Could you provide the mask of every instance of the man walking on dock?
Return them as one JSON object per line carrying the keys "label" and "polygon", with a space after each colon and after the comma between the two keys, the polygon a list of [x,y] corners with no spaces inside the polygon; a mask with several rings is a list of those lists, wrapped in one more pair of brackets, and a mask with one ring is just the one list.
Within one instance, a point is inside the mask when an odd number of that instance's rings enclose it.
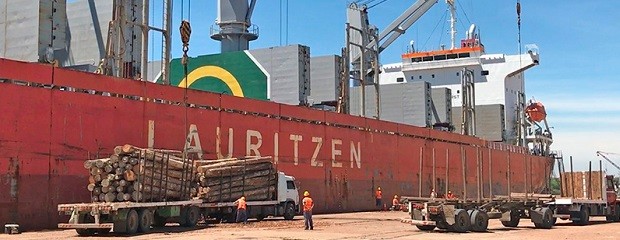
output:
{"label": "man walking on dock", "polygon": [[305,230],[313,230],[312,210],[314,206],[312,198],[310,197],[310,193],[307,191],[304,192],[304,197],[302,201],[303,207],[304,222],[305,226]]}
{"label": "man walking on dock", "polygon": [[247,224],[247,219],[246,204],[245,197],[243,196],[236,201],[235,202],[237,205],[237,209],[236,222],[243,222],[243,224]]}
{"label": "man walking on dock", "polygon": [[377,187],[377,189],[375,193],[376,205],[378,207],[381,209],[382,205],[382,194],[381,187]]}

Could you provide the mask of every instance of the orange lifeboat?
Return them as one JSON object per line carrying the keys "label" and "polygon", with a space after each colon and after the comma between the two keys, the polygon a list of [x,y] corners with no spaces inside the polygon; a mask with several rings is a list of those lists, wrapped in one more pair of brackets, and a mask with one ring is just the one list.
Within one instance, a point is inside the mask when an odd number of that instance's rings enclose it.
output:
{"label": "orange lifeboat", "polygon": [[534,102],[527,106],[525,110],[528,117],[531,121],[539,122],[543,121],[546,117],[546,113],[545,108],[543,104],[539,102]]}

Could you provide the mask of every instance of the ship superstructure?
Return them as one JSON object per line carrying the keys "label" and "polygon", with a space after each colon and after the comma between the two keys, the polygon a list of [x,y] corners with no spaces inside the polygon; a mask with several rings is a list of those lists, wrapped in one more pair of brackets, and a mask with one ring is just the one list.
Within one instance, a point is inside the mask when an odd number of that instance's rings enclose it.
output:
{"label": "ship superstructure", "polygon": [[[540,57],[536,45],[527,45],[526,53],[514,55],[486,53],[480,34],[473,23],[459,44],[451,43],[452,47],[431,51],[416,51],[413,45],[402,56],[402,63],[385,64],[381,68],[380,85],[413,83],[420,82],[428,82],[432,88],[446,88],[451,89],[452,123],[457,132],[461,132],[461,112],[463,104],[463,87],[462,80],[464,73],[470,72],[475,84],[475,105],[479,110],[486,106],[501,105],[503,109],[503,119],[497,114],[492,116],[503,122],[502,132],[494,129],[498,134],[485,134],[485,127],[480,123],[476,135],[483,136],[488,140],[505,142],[523,146],[524,141],[522,124],[523,112],[525,108],[525,82],[524,71],[538,65]],[[452,28],[451,32],[453,36],[456,31]]]}

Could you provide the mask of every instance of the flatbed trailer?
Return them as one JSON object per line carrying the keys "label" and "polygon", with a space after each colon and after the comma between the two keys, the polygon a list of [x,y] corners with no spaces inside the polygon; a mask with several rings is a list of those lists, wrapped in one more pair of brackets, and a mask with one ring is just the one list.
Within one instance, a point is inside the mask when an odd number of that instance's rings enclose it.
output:
{"label": "flatbed trailer", "polygon": [[[169,222],[176,222],[185,227],[194,227],[200,219],[201,215],[205,218],[214,218],[228,222],[235,222],[237,203],[232,201],[220,202],[210,202],[200,198],[181,201],[147,202],[104,202],[59,204],[58,209],[59,213],[72,216],[67,223],[59,223],[57,228],[66,229],[75,229],[80,236],[91,236],[97,234],[105,234],[113,229],[115,233],[124,233],[129,235],[137,233],[149,233],[152,227],[162,227]],[[277,186],[276,200],[260,201],[246,201],[247,217],[261,220],[268,216],[281,216],[288,220],[293,219],[299,209],[299,201],[298,190],[295,184],[295,178],[278,171],[277,176]]]}
{"label": "flatbed trailer", "polygon": [[605,216],[607,221],[614,222],[620,221],[620,201],[618,201],[617,186],[613,175],[607,175],[602,170],[602,162],[600,162],[599,171],[591,171],[591,163],[589,171],[575,172],[572,169],[572,158],[570,163],[571,167],[570,172],[565,171],[562,163],[559,164],[559,171],[561,187],[561,191],[560,196],[557,196],[554,201],[548,203],[548,205],[556,210],[554,216],[564,220],[572,220],[574,224],[583,225],[588,225],[590,216]]}
{"label": "flatbed trailer", "polygon": [[517,227],[521,218],[530,218],[537,228],[551,228],[555,223],[555,219],[553,216],[553,209],[549,208],[546,203],[553,200],[553,196],[541,194],[511,194],[511,196],[497,196],[491,199],[473,200],[443,199],[408,199],[409,203],[409,211],[411,218],[410,223],[416,226],[419,230],[429,231],[437,228],[457,232],[466,232],[470,231],[479,232],[487,231],[488,223],[489,219],[499,219],[505,227]]}
{"label": "flatbed trailer", "polygon": [[618,184],[614,182],[614,176],[605,174],[602,170],[602,162],[599,171],[574,172],[571,167],[570,172],[564,171],[563,162],[558,162],[561,190],[559,195],[523,193],[511,193],[507,196],[498,195],[491,198],[472,200],[467,200],[436,198],[404,197],[409,203],[410,223],[416,225],[418,229],[427,231],[438,228],[456,232],[483,232],[487,230],[489,219],[499,219],[505,227],[517,227],[521,218],[530,218],[536,228],[548,229],[553,227],[557,219],[570,220],[579,225],[588,225],[590,216],[605,216],[608,222],[620,222],[620,202],[618,198],[617,189]]}
{"label": "flatbed trailer", "polygon": [[555,217],[565,220],[572,220],[574,224],[585,225],[589,224],[589,218],[593,216],[605,216],[607,221],[614,222],[620,221],[620,211],[617,210],[620,206],[617,200],[612,200],[611,202],[600,200],[583,199],[563,198],[558,198],[553,202],[548,203],[549,206],[553,206],[555,210]]}
{"label": "flatbed trailer", "polygon": [[134,234],[138,232],[146,233],[150,232],[151,226],[163,226],[169,221],[173,219],[178,222],[181,226],[190,227],[194,227],[199,220],[200,215],[200,211],[199,207],[202,202],[199,198],[195,200],[160,202],[147,202],[149,203],[135,202],[85,203],[65,204],[58,205],[58,212],[71,216],[69,223],[59,223],[57,228],[66,229],[75,229],[79,235],[86,236],[97,234],[104,234],[114,229],[114,232],[119,233]]}

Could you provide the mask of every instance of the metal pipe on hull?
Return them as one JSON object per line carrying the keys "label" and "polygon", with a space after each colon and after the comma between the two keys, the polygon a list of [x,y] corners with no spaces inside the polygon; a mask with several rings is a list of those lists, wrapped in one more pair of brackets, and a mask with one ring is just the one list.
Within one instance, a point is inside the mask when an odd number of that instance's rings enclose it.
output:
{"label": "metal pipe on hull", "polygon": [[449,172],[449,149],[446,149],[446,187],[444,191],[444,195],[446,195],[448,190],[449,188],[450,190],[450,184],[449,186],[450,180],[449,182],[450,177]]}
{"label": "metal pipe on hull", "polygon": [[418,187],[419,191],[418,196],[421,197],[422,197],[422,186],[423,168],[423,147],[420,147],[420,151],[419,166],[419,181],[418,179],[419,185]]}
{"label": "metal pipe on hull", "polygon": [[436,192],[436,180],[437,182],[436,173],[436,165],[435,152],[435,148],[433,148],[432,151],[432,164],[433,168],[432,177],[432,187]]}
{"label": "metal pipe on hull", "polygon": [[140,76],[143,81],[148,81],[148,40],[149,42],[148,35],[150,29],[149,27],[149,0],[143,0],[143,6],[142,17],[143,15],[141,30],[142,30],[141,47],[141,65]]}

